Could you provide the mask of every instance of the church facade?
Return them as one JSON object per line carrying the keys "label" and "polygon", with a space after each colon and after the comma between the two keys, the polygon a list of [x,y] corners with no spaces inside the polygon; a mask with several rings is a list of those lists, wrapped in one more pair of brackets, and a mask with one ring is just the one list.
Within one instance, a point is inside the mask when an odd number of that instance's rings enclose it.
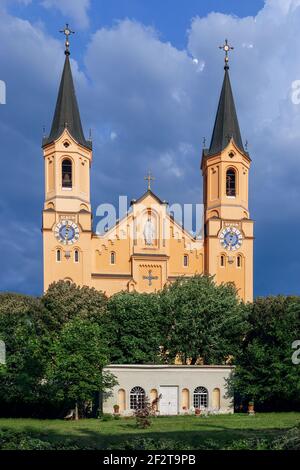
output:
{"label": "church facade", "polygon": [[[210,146],[202,152],[201,170],[203,177],[204,237],[196,237],[179,224],[169,212],[167,203],[159,198],[150,188],[138,199],[133,201],[127,214],[108,230],[99,234],[93,232],[90,192],[90,175],[93,157],[92,142],[84,137],[71,69],[69,47],[65,48],[66,57],[50,134],[43,139],[43,152],[45,167],[45,199],[43,213],[44,287],[45,291],[52,282],[63,280],[93,287],[104,292],[109,296],[121,290],[144,292],[157,292],[167,284],[183,276],[190,277],[196,274],[209,274],[214,276],[217,283],[232,282],[236,285],[239,295],[244,301],[253,301],[253,222],[250,217],[248,202],[248,184],[251,159],[242,142],[229,75],[228,60],[225,61],[225,74]],[[195,171],[199,165],[195,161]]]}

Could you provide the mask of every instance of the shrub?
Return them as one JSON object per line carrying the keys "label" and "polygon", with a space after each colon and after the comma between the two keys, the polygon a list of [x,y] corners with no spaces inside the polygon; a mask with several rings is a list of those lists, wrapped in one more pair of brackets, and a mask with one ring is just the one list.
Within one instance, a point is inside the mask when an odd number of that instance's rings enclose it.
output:
{"label": "shrub", "polygon": [[27,434],[4,429],[0,431],[0,450],[76,450],[85,449],[87,450],[91,448],[85,448],[79,445],[75,442],[69,439],[63,440],[65,441],[52,442],[32,436],[31,434]]}

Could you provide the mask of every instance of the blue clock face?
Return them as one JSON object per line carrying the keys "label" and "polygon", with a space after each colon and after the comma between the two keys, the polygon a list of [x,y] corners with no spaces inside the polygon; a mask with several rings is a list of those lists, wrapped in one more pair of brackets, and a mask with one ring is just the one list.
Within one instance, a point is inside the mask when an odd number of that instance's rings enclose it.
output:
{"label": "blue clock face", "polygon": [[65,245],[70,245],[75,243],[79,238],[79,229],[77,225],[73,222],[68,220],[64,220],[62,221],[56,225],[55,230],[55,235],[59,242]]}
{"label": "blue clock face", "polygon": [[230,251],[234,251],[240,248],[242,244],[243,240],[243,237],[240,231],[235,227],[228,227],[224,229],[223,229],[220,235],[220,242],[223,248],[224,248]]}

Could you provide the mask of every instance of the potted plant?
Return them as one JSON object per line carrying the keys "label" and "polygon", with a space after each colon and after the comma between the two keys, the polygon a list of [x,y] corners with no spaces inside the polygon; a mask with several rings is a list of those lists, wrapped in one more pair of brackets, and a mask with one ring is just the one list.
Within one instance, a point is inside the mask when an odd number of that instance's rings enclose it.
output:
{"label": "potted plant", "polygon": [[117,415],[119,414],[120,407],[118,407],[120,406],[116,404],[113,406],[114,412],[114,414]]}
{"label": "potted plant", "polygon": [[199,408],[195,408],[195,414],[196,416],[200,416],[201,412],[201,409]]}

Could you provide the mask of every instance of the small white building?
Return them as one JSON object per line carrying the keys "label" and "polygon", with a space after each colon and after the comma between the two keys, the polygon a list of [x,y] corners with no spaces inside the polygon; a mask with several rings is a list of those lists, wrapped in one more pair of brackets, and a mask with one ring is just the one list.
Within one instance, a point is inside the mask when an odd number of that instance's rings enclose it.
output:
{"label": "small white building", "polygon": [[194,413],[194,409],[209,410],[221,413],[233,413],[233,404],[231,399],[227,397],[227,388],[226,381],[233,370],[232,366],[151,365],[109,365],[104,369],[110,372],[116,377],[118,384],[113,389],[111,395],[103,401],[103,413],[113,413],[115,404],[119,406],[119,414],[124,415],[129,415],[142,404],[145,396],[149,397],[151,403],[159,397],[156,408],[159,415],[174,415],[188,413]]}

